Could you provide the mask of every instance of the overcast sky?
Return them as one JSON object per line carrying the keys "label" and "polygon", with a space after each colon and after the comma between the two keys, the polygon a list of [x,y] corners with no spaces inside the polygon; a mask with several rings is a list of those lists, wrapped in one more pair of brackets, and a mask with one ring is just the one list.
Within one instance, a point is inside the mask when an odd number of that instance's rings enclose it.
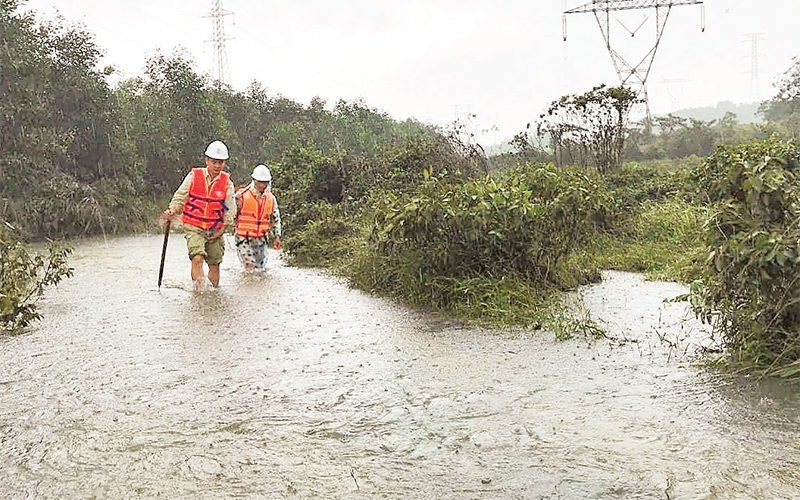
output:
{"label": "overcast sky", "polygon": [[[482,142],[490,144],[512,136],[536,120],[549,104],[563,95],[586,92],[599,83],[614,85],[620,83],[593,14],[572,14],[566,17],[567,41],[562,40],[562,12],[592,2],[587,0],[221,0],[224,12],[228,70],[232,87],[242,90],[255,79],[268,90],[307,104],[312,97],[319,96],[332,105],[339,99],[360,99],[398,119],[412,118],[444,126],[458,118],[476,132]],[[648,80],[651,112],[662,115],[680,108],[714,105],[723,99],[739,103],[771,98],[776,77],[788,69],[794,56],[800,56],[800,0],[705,0],[704,4],[672,7]],[[69,21],[83,23],[105,55],[100,64],[117,66],[125,77],[141,75],[145,60],[158,49],[170,54],[178,45],[192,55],[198,73],[212,73],[214,49],[211,0],[29,0],[22,5],[49,20],[57,11]],[[611,20],[611,47],[634,67],[654,47],[656,31],[654,9],[619,12]],[[757,79],[752,79],[754,37],[757,41]]]}

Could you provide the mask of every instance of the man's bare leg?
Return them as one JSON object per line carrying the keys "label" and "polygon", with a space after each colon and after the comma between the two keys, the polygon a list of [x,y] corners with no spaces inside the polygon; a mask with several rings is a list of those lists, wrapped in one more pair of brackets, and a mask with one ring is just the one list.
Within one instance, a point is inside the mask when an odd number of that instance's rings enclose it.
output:
{"label": "man's bare leg", "polygon": [[214,287],[218,287],[220,278],[220,265],[210,265],[209,263],[208,269],[209,267],[208,277]]}
{"label": "man's bare leg", "polygon": [[205,277],[203,266],[205,262],[205,258],[201,255],[196,255],[192,258],[191,265],[191,277],[194,282],[198,282],[198,280],[203,280]]}

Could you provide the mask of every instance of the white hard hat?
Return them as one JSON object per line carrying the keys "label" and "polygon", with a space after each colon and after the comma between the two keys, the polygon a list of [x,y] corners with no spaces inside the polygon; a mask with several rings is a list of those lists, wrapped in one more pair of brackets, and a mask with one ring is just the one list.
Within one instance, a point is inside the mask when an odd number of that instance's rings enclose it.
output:
{"label": "white hard hat", "polygon": [[268,182],[272,180],[272,176],[270,170],[264,164],[258,164],[255,168],[251,176],[254,180],[262,182]]}
{"label": "white hard hat", "polygon": [[222,142],[217,140],[210,143],[207,148],[205,152],[205,156],[214,159],[221,160],[225,160],[229,159],[229,155],[227,146]]}

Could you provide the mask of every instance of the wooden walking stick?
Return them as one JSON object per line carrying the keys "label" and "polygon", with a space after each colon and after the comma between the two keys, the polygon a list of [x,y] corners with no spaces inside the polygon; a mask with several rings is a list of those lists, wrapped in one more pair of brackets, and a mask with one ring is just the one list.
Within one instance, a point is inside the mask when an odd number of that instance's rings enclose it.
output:
{"label": "wooden walking stick", "polygon": [[160,264],[158,280],[158,285],[159,291],[162,281],[163,273],[166,253],[168,241],[170,230],[171,219],[167,219],[165,225],[163,245],[162,250]]}

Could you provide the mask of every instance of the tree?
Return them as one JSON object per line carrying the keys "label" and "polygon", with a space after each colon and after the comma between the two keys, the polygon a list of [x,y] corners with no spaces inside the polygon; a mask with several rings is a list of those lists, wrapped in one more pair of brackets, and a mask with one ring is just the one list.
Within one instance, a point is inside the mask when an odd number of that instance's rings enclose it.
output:
{"label": "tree", "polygon": [[[213,139],[223,139],[235,154],[239,150],[233,145],[237,142],[224,115],[223,108],[207,80],[194,72],[192,60],[180,49],[176,49],[171,55],[167,56],[159,52],[146,61],[144,77],[134,78],[121,83],[114,96],[116,111],[115,143],[126,144],[128,158],[140,164],[145,187],[149,193],[158,194],[174,190],[192,166],[200,165],[203,149]],[[233,166],[237,163],[233,157],[229,166]]]}
{"label": "tree", "polygon": [[528,123],[525,129],[515,135],[509,143],[513,150],[513,155],[523,163],[533,163],[537,162],[544,163],[551,159],[551,155],[548,154],[548,147],[544,139],[541,135],[535,135],[530,132],[530,123]]}
{"label": "tree", "polygon": [[800,57],[794,57],[791,66],[778,79],[775,84],[778,93],[770,100],[763,103],[759,109],[759,113],[768,121],[780,124],[790,138],[800,138]]}
{"label": "tree", "polygon": [[556,165],[564,165],[569,159],[583,166],[594,166],[601,174],[619,168],[625,137],[625,124],[631,107],[639,101],[634,91],[621,86],[607,88],[603,84],[582,95],[567,95],[551,103],[547,111],[543,114],[537,128],[537,133],[541,136],[548,135],[554,148]]}
{"label": "tree", "polygon": [[0,195],[4,202],[0,208],[0,217],[14,222],[22,233],[37,237],[50,237],[58,235],[79,234],[94,222],[103,225],[95,183],[101,183],[111,163],[108,108],[109,92],[104,73],[95,69],[99,55],[92,36],[80,27],[66,25],[62,19],[38,25],[31,14],[16,14],[19,3],[14,0],[0,0],[0,86],[0,168]]}

